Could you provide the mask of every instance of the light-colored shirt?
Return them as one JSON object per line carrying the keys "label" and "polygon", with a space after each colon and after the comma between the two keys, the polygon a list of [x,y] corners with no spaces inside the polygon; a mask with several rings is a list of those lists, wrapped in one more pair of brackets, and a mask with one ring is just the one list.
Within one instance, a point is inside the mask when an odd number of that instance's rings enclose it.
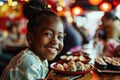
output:
{"label": "light-colored shirt", "polygon": [[108,39],[114,39],[119,42],[120,42],[120,21],[119,20],[115,20],[111,26],[109,26],[109,29],[107,33],[108,33],[107,36]]}
{"label": "light-colored shirt", "polygon": [[48,62],[47,60],[41,61],[39,57],[34,54],[30,49],[26,49],[22,51],[12,59],[5,69],[2,75],[0,80],[31,80],[44,79],[48,72]]}

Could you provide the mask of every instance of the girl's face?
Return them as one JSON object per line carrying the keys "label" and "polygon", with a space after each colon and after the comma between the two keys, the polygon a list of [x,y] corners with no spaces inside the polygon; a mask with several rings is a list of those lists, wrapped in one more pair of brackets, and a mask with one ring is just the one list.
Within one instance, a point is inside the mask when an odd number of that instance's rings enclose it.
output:
{"label": "girl's face", "polygon": [[53,60],[56,56],[57,55],[59,54],[63,47],[63,42],[64,32],[64,28],[62,22],[60,20],[53,17],[49,18],[43,18],[41,23],[40,23],[39,27],[35,28],[35,30],[33,34],[32,35],[31,43],[31,47],[34,48],[35,51],[38,56],[43,59]]}

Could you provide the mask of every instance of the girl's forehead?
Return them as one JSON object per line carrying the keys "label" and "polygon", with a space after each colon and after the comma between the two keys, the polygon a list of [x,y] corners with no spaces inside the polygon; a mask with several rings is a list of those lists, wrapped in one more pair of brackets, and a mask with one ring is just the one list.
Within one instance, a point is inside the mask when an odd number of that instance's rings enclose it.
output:
{"label": "girl's forehead", "polygon": [[38,27],[38,28],[35,29],[43,30],[47,29],[55,31],[64,32],[64,29],[63,24],[61,20],[56,18],[49,18],[45,19],[44,17],[43,21],[42,19]]}

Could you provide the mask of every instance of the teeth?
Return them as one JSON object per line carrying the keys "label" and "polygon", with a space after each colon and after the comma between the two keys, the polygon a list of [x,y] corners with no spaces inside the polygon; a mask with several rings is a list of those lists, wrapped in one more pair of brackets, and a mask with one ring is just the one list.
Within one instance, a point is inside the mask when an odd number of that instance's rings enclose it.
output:
{"label": "teeth", "polygon": [[54,48],[48,48],[48,50],[52,53],[57,53],[57,50]]}

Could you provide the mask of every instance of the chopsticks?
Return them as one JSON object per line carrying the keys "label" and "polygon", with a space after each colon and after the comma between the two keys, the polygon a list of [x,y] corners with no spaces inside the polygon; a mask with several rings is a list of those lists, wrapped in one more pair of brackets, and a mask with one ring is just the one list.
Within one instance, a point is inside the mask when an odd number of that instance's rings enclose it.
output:
{"label": "chopsticks", "polygon": [[71,80],[75,80],[83,76],[84,75],[79,75],[77,76],[76,76],[70,79]]}

